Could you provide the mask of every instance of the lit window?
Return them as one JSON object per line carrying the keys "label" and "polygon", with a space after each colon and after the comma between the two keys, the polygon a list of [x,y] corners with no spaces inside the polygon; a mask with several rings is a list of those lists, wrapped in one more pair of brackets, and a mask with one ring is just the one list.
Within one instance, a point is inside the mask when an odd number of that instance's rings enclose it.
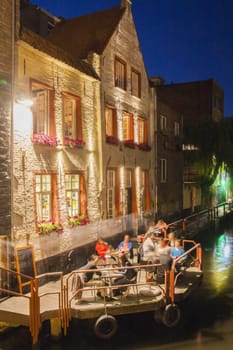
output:
{"label": "lit window", "polygon": [[116,175],[115,170],[108,170],[107,173],[107,208],[108,218],[111,218],[115,216],[116,212],[115,200],[116,188]]}
{"label": "lit window", "polygon": [[63,135],[66,140],[71,139],[75,140],[77,139],[82,140],[82,132],[81,113],[81,107],[80,98],[76,96],[71,95],[67,93],[63,93]]}
{"label": "lit window", "polygon": [[117,121],[116,110],[112,108],[106,107],[105,106],[105,111],[106,129],[106,136],[112,136],[116,138],[117,138]]}
{"label": "lit window", "polygon": [[167,129],[167,117],[163,115],[160,115],[160,130],[162,131],[166,131]]}
{"label": "lit window", "polygon": [[160,182],[167,182],[167,160],[165,159],[160,159]]}
{"label": "lit window", "polygon": [[180,134],[180,124],[177,122],[175,122],[174,125],[174,134],[175,136],[179,136]]}
{"label": "lit window", "polygon": [[54,103],[54,91],[50,88],[42,84],[35,82],[31,82],[31,90],[33,102],[32,108],[33,118],[33,133],[39,134],[50,135],[54,135],[54,116],[52,112]]}
{"label": "lit window", "polygon": [[75,216],[80,214],[80,175],[76,174],[69,174],[65,175],[65,180],[66,196],[67,208],[69,216]]}
{"label": "lit window", "polygon": [[115,60],[115,86],[121,88],[121,89],[126,90],[126,63],[119,58],[116,57]]}
{"label": "lit window", "polygon": [[147,122],[146,120],[142,118],[138,118],[137,122],[138,130],[138,141],[137,139],[138,144],[146,144],[147,142]]}
{"label": "lit window", "polygon": [[131,71],[131,94],[139,98],[141,97],[141,77],[140,73],[133,69]]}
{"label": "lit window", "polygon": [[133,120],[133,116],[130,114],[126,112],[123,112],[123,126],[122,124],[123,132],[123,139],[124,141],[128,140],[133,141],[134,139],[134,133]]}
{"label": "lit window", "polygon": [[42,174],[44,175],[36,175],[36,203],[37,217],[38,221],[44,220],[48,220],[52,218],[51,208],[52,196],[52,188],[51,175],[46,175]]}

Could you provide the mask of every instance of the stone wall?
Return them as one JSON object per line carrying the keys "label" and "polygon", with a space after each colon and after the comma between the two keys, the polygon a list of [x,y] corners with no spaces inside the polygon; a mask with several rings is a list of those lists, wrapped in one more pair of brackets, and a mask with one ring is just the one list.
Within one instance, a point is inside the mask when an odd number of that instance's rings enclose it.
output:
{"label": "stone wall", "polygon": [[55,92],[55,114],[56,136],[62,140],[62,92],[68,92],[81,98],[81,106],[83,139],[86,143],[84,149],[73,149],[65,147],[59,149],[54,146],[35,144],[31,143],[32,129],[32,113],[30,108],[17,104],[15,108],[14,133],[14,223],[15,241],[20,242],[25,240],[27,235],[35,235],[36,225],[35,198],[33,181],[35,172],[53,173],[57,176],[58,190],[58,217],[66,228],[68,219],[65,195],[64,176],[65,172],[77,171],[84,173],[87,192],[87,209],[90,220],[96,220],[99,216],[99,205],[97,197],[99,172],[98,153],[98,114],[94,101],[99,92],[98,84],[94,79],[63,63],[39,51],[34,49],[24,42],[18,41],[18,63],[16,89],[15,93],[30,98],[30,78],[53,88]]}
{"label": "stone wall", "polygon": [[14,45],[13,38],[14,38],[13,34],[14,27],[12,23],[13,14],[12,1],[3,0],[1,1],[0,20],[0,66],[0,234],[10,237],[11,227],[11,163],[11,140],[12,96],[13,84],[12,86],[14,64],[13,57],[14,57],[13,52]]}

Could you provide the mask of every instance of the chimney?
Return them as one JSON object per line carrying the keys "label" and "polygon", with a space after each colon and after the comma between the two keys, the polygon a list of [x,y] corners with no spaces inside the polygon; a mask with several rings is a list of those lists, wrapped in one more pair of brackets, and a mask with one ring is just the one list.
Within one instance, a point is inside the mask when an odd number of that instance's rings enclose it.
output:
{"label": "chimney", "polygon": [[132,2],[131,0],[121,0],[121,7],[123,8],[127,8],[125,9],[131,10]]}

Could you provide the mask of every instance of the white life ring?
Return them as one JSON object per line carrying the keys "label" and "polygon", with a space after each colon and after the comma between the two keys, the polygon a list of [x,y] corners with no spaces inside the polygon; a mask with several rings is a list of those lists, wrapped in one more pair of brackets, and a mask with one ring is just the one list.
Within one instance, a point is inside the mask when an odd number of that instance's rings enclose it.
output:
{"label": "white life ring", "polygon": [[101,315],[96,321],[94,325],[94,332],[97,337],[101,339],[109,339],[114,336],[118,328],[118,323],[115,317],[111,315],[109,315],[103,314],[105,315]]}
{"label": "white life ring", "polygon": [[168,327],[173,327],[177,325],[179,323],[180,319],[180,315],[181,315],[179,307],[175,304],[167,304],[163,312],[162,319],[162,323]]}

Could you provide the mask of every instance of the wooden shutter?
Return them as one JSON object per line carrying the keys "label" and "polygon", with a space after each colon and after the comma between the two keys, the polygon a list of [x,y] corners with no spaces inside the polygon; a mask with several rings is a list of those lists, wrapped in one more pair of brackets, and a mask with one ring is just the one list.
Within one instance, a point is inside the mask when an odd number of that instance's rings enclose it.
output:
{"label": "wooden shutter", "polygon": [[144,172],[145,180],[145,209],[146,211],[150,211],[150,196],[149,179],[149,172],[147,171]]}
{"label": "wooden shutter", "polygon": [[137,204],[136,189],[136,183],[135,174],[135,170],[132,170],[132,211],[133,213],[137,213],[138,209],[137,211]]}
{"label": "wooden shutter", "polygon": [[84,175],[80,175],[80,210],[82,215],[87,215],[87,203],[86,194],[85,179]]}

